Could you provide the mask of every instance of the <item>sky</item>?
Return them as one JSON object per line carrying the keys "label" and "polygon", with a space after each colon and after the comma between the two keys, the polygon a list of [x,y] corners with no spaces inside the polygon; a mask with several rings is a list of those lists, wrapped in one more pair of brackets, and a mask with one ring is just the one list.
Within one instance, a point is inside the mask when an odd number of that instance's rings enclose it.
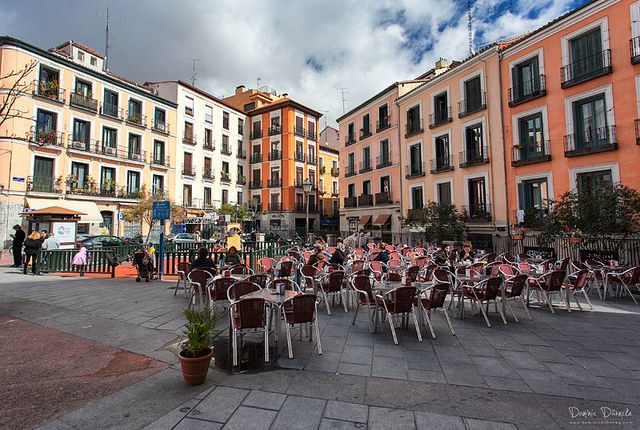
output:
{"label": "sky", "polygon": [[[395,81],[413,78],[430,69],[438,58],[460,60],[468,56],[467,1],[437,0],[178,0],[54,0],[0,0],[0,32],[45,48],[56,46],[70,39],[77,40],[101,52],[105,51],[106,8],[108,4],[110,17],[109,70],[138,82],[180,79],[191,82],[194,57],[197,71],[196,85],[219,97],[231,95],[238,84],[250,87],[267,86],[325,114],[328,125],[335,125],[335,121],[343,112],[342,91],[345,99],[344,108],[348,111]],[[474,49],[533,30],[588,0],[478,0],[471,2]]]}

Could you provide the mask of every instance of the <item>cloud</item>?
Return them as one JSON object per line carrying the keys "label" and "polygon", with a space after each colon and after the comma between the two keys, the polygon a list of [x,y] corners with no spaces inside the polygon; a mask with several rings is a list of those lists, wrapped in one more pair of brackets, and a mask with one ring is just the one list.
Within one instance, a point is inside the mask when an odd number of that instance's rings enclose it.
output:
{"label": "cloud", "polygon": [[[317,110],[328,111],[329,124],[343,113],[338,88],[348,88],[346,109],[353,107],[394,81],[415,77],[432,67],[436,58],[462,59],[468,55],[466,1],[416,0],[327,0],[323,1],[297,0],[200,1],[110,0],[111,32],[110,69],[138,82],[169,79],[190,79],[192,58],[200,58],[197,85],[219,96],[230,95],[238,84],[255,87],[258,78],[265,84]],[[22,0],[13,4],[0,3],[0,26],[6,33],[45,48],[55,46],[68,39],[75,39],[104,52],[105,2],[55,1]],[[529,31],[551,20],[576,5],[574,0],[549,0],[536,3],[528,0],[476,0],[473,5],[475,44],[480,45]]]}

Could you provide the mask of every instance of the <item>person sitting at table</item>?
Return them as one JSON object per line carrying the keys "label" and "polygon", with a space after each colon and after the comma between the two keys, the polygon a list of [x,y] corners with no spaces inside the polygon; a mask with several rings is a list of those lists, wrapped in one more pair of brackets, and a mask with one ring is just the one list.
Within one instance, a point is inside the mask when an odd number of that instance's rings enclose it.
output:
{"label": "person sitting at table", "polygon": [[341,238],[336,239],[336,245],[334,253],[331,256],[329,263],[333,263],[343,265],[348,259],[344,251],[344,245]]}
{"label": "person sitting at table", "polygon": [[438,249],[434,254],[434,261],[436,265],[441,266],[445,266],[450,265],[449,254],[451,249],[450,245],[441,244]]}
{"label": "person sitting at table", "polygon": [[458,253],[458,260],[463,261],[473,261],[475,257],[475,252],[473,251],[473,247],[471,243],[472,242],[466,241],[463,244],[463,249],[459,250]]}
{"label": "person sitting at table", "polygon": [[379,261],[383,263],[387,264],[390,258],[390,256],[384,244],[385,243],[380,242],[379,247],[379,251],[374,259],[374,261]]}
{"label": "person sitting at table", "polygon": [[315,244],[313,250],[314,248],[314,253],[310,256],[307,262],[307,265],[313,266],[320,261],[324,260],[325,258],[322,245],[320,244]]}
{"label": "person sitting at table", "polygon": [[240,264],[244,263],[243,259],[241,259],[236,247],[232,246],[228,249],[228,251],[224,261],[226,266],[229,267]]}
{"label": "person sitting at table", "polygon": [[209,250],[205,247],[201,247],[198,249],[197,258],[191,262],[191,270],[197,269],[199,268],[203,269],[207,269],[214,268],[215,264],[213,260],[209,257]]}

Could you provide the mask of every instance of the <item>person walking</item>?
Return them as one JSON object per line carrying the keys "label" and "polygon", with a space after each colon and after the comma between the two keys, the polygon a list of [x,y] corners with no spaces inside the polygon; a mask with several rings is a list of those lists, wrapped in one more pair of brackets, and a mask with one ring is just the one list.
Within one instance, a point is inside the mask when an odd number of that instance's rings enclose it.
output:
{"label": "person walking", "polygon": [[15,230],[15,234],[9,235],[13,238],[12,247],[12,254],[13,252],[14,263],[11,267],[22,267],[22,249],[26,236],[25,232],[20,225],[14,225],[13,228]]}
{"label": "person walking", "polygon": [[32,263],[32,273],[36,275],[37,267],[37,263],[38,253],[42,247],[42,243],[40,240],[40,233],[36,231],[31,233],[25,241],[24,244],[25,259],[23,267],[23,274],[27,274],[27,269],[30,262]]}

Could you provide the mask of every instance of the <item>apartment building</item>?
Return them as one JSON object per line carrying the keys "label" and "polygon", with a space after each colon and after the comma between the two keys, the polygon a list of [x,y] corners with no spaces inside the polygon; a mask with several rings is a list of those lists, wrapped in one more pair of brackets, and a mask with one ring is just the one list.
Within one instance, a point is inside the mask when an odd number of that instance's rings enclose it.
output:
{"label": "apartment building", "polygon": [[249,133],[246,126],[248,117],[241,111],[206,92],[183,81],[164,81],[145,84],[160,95],[178,105],[176,132],[176,177],[174,193],[177,202],[195,216],[200,216],[217,208],[224,204],[242,204],[247,202],[247,175],[249,165],[247,155]]}
{"label": "apartment building", "polygon": [[339,225],[339,167],[338,130],[327,125],[320,133],[319,154],[318,158],[319,174],[319,197],[320,227],[323,232],[337,232]]}
{"label": "apartment building", "polygon": [[[143,192],[161,193],[169,198],[173,198],[175,161],[169,157],[175,150],[176,104],[158,96],[149,89],[103,70],[103,55],[75,41],[69,41],[48,51],[10,37],[0,37],[0,76],[4,76],[34,62],[35,66],[25,79],[30,89],[17,98],[14,108],[23,112],[22,116],[5,121],[0,127],[0,211],[3,215],[0,235],[6,239],[13,224],[21,223],[20,214],[26,210],[57,206],[82,212],[78,233],[98,234],[105,226],[112,234],[130,236],[142,232],[140,223],[124,223],[123,209],[134,204]],[[10,88],[13,77],[0,82],[1,88]]]}
{"label": "apartment building", "polygon": [[[318,122],[320,113],[289,98],[287,93],[279,95],[274,91],[265,91],[238,86],[234,95],[222,100],[247,114],[250,132],[249,160],[250,164],[249,183],[250,193],[249,205],[258,211],[257,221],[260,231],[277,231],[291,237],[296,234],[303,235],[306,223],[306,215],[308,211],[310,231],[319,227],[318,198]],[[305,191],[304,184],[308,180],[311,184],[308,192]]]}
{"label": "apartment building", "polygon": [[507,171],[506,179],[510,222],[516,224],[518,211],[522,210],[527,226],[535,228],[540,226],[549,212],[551,202],[567,191],[610,186],[618,182],[640,190],[640,173],[636,165],[640,155],[640,130],[638,123],[640,98],[640,2],[604,0],[590,2],[503,48],[501,65],[504,136]]}
{"label": "apartment building", "polygon": [[403,215],[410,218],[415,217],[428,201],[455,205],[458,210],[466,215],[471,237],[476,242],[491,244],[491,235],[506,230],[506,206],[504,182],[504,166],[500,104],[499,45],[493,45],[440,74],[397,100],[400,111],[399,124],[402,132],[400,139],[400,161],[403,166],[404,183],[402,189]]}

